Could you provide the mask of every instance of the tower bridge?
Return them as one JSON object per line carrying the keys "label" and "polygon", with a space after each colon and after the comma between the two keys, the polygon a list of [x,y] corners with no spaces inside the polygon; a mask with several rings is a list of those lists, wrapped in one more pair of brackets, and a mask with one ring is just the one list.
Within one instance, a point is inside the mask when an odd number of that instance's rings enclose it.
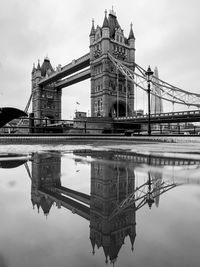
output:
{"label": "tower bridge", "polygon": [[[136,117],[137,111],[136,103],[137,99],[136,93],[137,89],[147,92],[147,86],[146,88],[147,79],[145,70],[135,62],[135,38],[132,25],[130,27],[130,31],[128,37],[124,35],[124,32],[118,21],[116,14],[112,8],[108,15],[106,10],[102,26],[94,26],[94,21],[92,21],[92,26],[89,36],[90,44],[88,53],[77,59],[62,67],[59,64],[55,71],[47,57],[40,67],[39,61],[37,67],[34,66],[32,72],[32,110],[34,117],[40,119],[36,124],[42,124],[42,118],[49,118],[52,123],[57,123],[62,117],[61,107],[62,89],[87,79],[91,80],[90,96],[91,100],[91,117],[96,118],[102,117],[106,118],[108,117],[113,118],[116,124],[118,120],[124,122],[132,120],[134,123],[147,124],[147,116],[140,117]],[[163,114],[163,105],[162,101],[168,101],[173,104],[179,104],[187,106],[200,107],[200,94],[193,93],[179,88],[168,83],[158,78],[158,73],[157,69],[151,83],[156,90],[151,89],[152,101],[160,105],[159,109],[154,108],[154,114],[151,114],[152,123],[164,123],[173,122],[190,121],[200,121],[199,112],[185,114],[181,113],[177,114],[172,112],[169,114]]]}

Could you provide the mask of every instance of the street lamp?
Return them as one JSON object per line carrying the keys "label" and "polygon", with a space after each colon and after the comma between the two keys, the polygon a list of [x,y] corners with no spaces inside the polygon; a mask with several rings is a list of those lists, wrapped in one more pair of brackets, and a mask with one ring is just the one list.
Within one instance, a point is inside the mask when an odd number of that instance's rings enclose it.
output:
{"label": "street lamp", "polygon": [[150,83],[152,79],[153,73],[153,72],[150,67],[151,66],[149,66],[145,74],[147,76],[148,90],[147,88],[148,100],[148,135],[151,135],[151,131],[150,118],[150,90],[151,92],[150,87]]}
{"label": "street lamp", "polygon": [[146,201],[150,209],[151,209],[152,205],[154,202],[154,198],[152,194],[152,190],[151,185],[152,185],[150,173],[148,171],[148,184],[147,182],[148,186],[148,190],[147,194]]}

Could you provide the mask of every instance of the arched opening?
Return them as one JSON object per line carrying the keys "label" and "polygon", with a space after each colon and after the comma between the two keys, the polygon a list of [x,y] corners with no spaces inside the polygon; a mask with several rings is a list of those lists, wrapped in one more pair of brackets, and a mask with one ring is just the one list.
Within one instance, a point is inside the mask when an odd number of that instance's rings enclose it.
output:
{"label": "arched opening", "polygon": [[118,104],[118,108],[117,106],[117,102],[115,102],[112,106],[110,110],[109,115],[111,117],[117,117],[118,114],[118,117],[125,117],[126,115],[126,108],[124,103],[123,102],[119,102]]}

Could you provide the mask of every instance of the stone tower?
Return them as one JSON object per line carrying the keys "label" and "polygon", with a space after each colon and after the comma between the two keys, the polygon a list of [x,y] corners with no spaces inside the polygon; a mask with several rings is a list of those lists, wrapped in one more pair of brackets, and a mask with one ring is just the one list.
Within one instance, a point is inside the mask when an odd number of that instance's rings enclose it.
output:
{"label": "stone tower", "polygon": [[[61,119],[61,89],[55,89],[54,84],[54,83],[46,85],[43,87],[38,84],[41,79],[49,76],[54,71],[51,65],[50,60],[46,57],[41,67],[39,61],[36,69],[34,65],[33,67],[32,74],[32,112],[34,113],[34,117],[37,118],[44,119],[48,119],[48,123],[54,123]],[[38,119],[37,124],[39,125],[43,123],[43,121]]]}
{"label": "stone tower", "polygon": [[107,18],[107,11],[105,11],[105,16],[102,27],[98,26],[94,28],[94,21],[92,22],[92,26],[90,34],[90,53],[91,75],[91,117],[112,117],[129,116],[133,115],[134,109],[134,86],[132,82],[126,80],[125,76],[120,73],[109,59],[108,57],[108,53],[123,62],[123,64],[134,70],[135,54],[135,39],[131,25],[129,36],[130,37],[126,38],[123,31],[118,22],[115,12],[111,10]]}
{"label": "stone tower", "polygon": [[51,198],[43,194],[42,195],[40,190],[45,189],[46,189],[50,191],[55,190],[54,188],[61,185],[61,180],[60,182],[61,174],[61,156],[57,155],[56,157],[53,155],[45,154],[33,153],[32,158],[32,176],[31,195],[31,199],[33,206],[37,206],[39,212],[40,207],[41,208],[46,216],[49,213],[52,206],[54,202]]}
{"label": "stone tower", "polygon": [[[111,219],[110,216],[118,204],[123,202],[127,196],[134,192],[135,188],[135,180],[134,169],[119,165],[116,161],[119,155],[111,151],[109,154],[99,153],[98,151],[98,155],[94,155],[95,160],[91,164],[91,187],[90,210],[90,238],[94,253],[95,247],[99,248],[102,247],[105,254],[106,262],[110,261],[113,265],[117,259],[119,253],[125,241],[126,237],[130,238],[132,249],[134,244],[136,233],[136,210],[134,204],[120,212]],[[112,165],[107,165],[108,161],[116,162]]]}

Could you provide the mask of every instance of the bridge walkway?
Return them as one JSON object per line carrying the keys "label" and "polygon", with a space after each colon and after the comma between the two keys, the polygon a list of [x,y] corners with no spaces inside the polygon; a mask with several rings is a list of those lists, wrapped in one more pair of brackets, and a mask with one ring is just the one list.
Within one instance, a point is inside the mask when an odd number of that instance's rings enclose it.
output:
{"label": "bridge walkway", "polygon": [[90,205],[90,196],[81,192],[76,191],[62,186],[57,186],[55,187],[57,191],[63,194],[65,194],[69,196],[88,205]]}
{"label": "bridge walkway", "polygon": [[58,201],[61,205],[62,206],[70,210],[74,213],[75,213],[84,218],[88,220],[90,220],[90,208],[84,205],[69,198],[59,194],[55,192],[53,192],[44,188],[41,188],[37,191],[40,193],[47,196],[56,202],[57,203]]}

